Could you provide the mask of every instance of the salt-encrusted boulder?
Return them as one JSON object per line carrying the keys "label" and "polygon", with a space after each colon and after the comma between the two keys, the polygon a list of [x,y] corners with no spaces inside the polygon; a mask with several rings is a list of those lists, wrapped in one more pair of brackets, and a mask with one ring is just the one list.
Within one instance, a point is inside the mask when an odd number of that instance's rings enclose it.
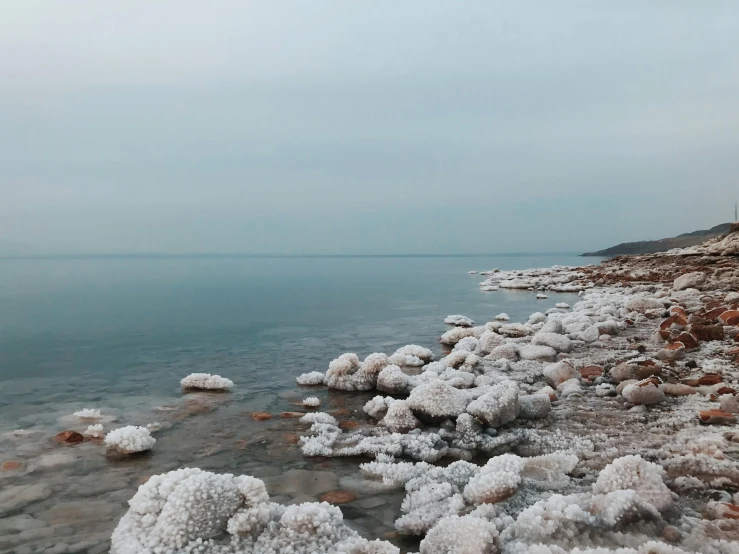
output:
{"label": "salt-encrusted boulder", "polygon": [[213,552],[224,554],[291,552],[297,554],[336,552],[375,554],[397,554],[399,550],[388,543],[370,543],[345,525],[339,508],[326,503],[308,503],[286,507],[270,502],[265,486],[260,480],[247,476],[219,475],[192,467],[154,476],[141,486],[129,503],[130,509],[121,519],[111,537],[111,554],[136,554],[160,552],[204,553]]}
{"label": "salt-encrusted boulder", "polygon": [[379,420],[383,418],[386,415],[389,405],[396,400],[391,397],[383,397],[379,395],[366,402],[363,407],[363,411],[373,418]]}
{"label": "salt-encrusted boulder", "polygon": [[571,364],[565,361],[554,363],[545,367],[542,372],[544,376],[551,385],[552,387],[556,388],[564,382],[570,379],[579,378],[579,374]]}
{"label": "salt-encrusted boulder", "polygon": [[564,326],[560,318],[550,316],[539,331],[541,333],[547,333],[564,334],[565,330]]}
{"label": "salt-encrusted boulder", "polygon": [[462,327],[470,327],[474,326],[474,321],[470,318],[463,315],[455,314],[457,315],[448,315],[444,320],[444,324]]}
{"label": "salt-encrusted boulder", "polygon": [[501,321],[506,321],[510,320],[510,318],[507,313],[502,313],[495,316],[495,318],[496,320]]}
{"label": "salt-encrusted boulder", "polygon": [[652,405],[660,403],[665,400],[665,395],[663,390],[656,385],[651,380],[647,379],[627,386],[622,390],[622,394],[626,400],[633,404],[644,405]]}
{"label": "salt-encrusted boulder", "polygon": [[475,331],[473,328],[465,327],[454,327],[443,334],[440,338],[440,342],[446,345],[453,346],[462,339],[466,337],[470,337],[475,336]]}
{"label": "salt-encrusted boulder", "polygon": [[519,395],[519,410],[518,417],[522,419],[540,419],[545,417],[551,412],[551,400],[549,394],[534,394],[530,395]]}
{"label": "salt-encrusted boulder", "polygon": [[673,286],[673,290],[680,291],[691,288],[699,289],[706,279],[706,274],[702,272],[692,272],[690,273],[684,274],[674,280]]}
{"label": "salt-encrusted boulder", "polygon": [[320,385],[324,383],[325,374],[317,371],[302,374],[296,378],[296,382],[301,385],[311,386]]}
{"label": "salt-encrusted boulder", "polygon": [[543,323],[546,321],[547,317],[544,313],[540,312],[534,312],[529,316],[528,323],[532,325],[537,325],[535,324]]}
{"label": "salt-encrusted boulder", "polygon": [[315,397],[308,397],[304,399],[303,398],[302,404],[307,407],[311,407],[314,408],[320,406],[321,402],[319,398]]}
{"label": "salt-encrusted boulder", "polygon": [[518,346],[513,343],[502,344],[494,348],[488,356],[486,356],[486,359],[493,360],[505,359],[509,360],[514,361],[518,360]]}
{"label": "salt-encrusted boulder", "polygon": [[388,407],[387,412],[380,424],[384,426],[390,431],[394,433],[406,433],[421,426],[421,422],[415,417],[405,401],[394,401]]}
{"label": "salt-encrusted boulder", "polygon": [[503,335],[514,338],[518,338],[526,336],[530,334],[530,329],[524,325],[520,323],[513,323],[509,324],[505,324],[501,326],[498,332]]}
{"label": "salt-encrusted boulder", "polygon": [[497,347],[504,343],[504,337],[499,334],[492,331],[484,331],[480,337],[477,343],[475,351],[476,354],[484,356],[489,354]]}
{"label": "salt-encrusted boulder", "polygon": [[562,398],[566,398],[574,394],[581,394],[582,390],[579,378],[573,378],[561,383],[557,387],[557,391]]}
{"label": "salt-encrusted boulder", "polygon": [[686,355],[686,349],[684,344],[680,343],[673,343],[665,346],[665,348],[659,350],[656,355],[657,359],[667,362],[675,362],[684,359]]}
{"label": "salt-encrusted boulder", "polygon": [[498,427],[516,419],[519,410],[518,387],[514,381],[506,380],[492,387],[490,391],[469,403],[466,411],[477,418],[490,427]]}
{"label": "salt-encrusted boulder", "polygon": [[147,427],[127,426],[110,431],[105,438],[105,445],[110,450],[122,454],[132,454],[149,450],[152,448],[156,441],[151,435]]}
{"label": "salt-encrusted boulder", "polygon": [[83,433],[83,435],[88,436],[94,438],[102,438],[104,435],[103,428],[103,424],[95,424],[87,426],[87,429]]}
{"label": "salt-encrusted boulder", "polygon": [[479,341],[476,337],[472,336],[470,337],[466,337],[462,339],[454,346],[453,351],[464,351],[470,353],[474,352],[476,349]]}
{"label": "salt-encrusted boulder", "polygon": [[410,377],[404,373],[401,368],[396,365],[388,365],[379,373],[376,384],[377,390],[391,394],[400,394],[406,391],[410,382]]}
{"label": "salt-encrusted boulder", "polygon": [[625,362],[615,366],[610,370],[609,374],[614,381],[618,383],[626,380],[635,379],[636,365]]}
{"label": "salt-encrusted boulder", "polygon": [[498,533],[495,524],[487,520],[470,515],[460,516],[453,515],[441,519],[428,533],[420,545],[420,554],[498,554],[496,540]]}
{"label": "salt-encrusted boulder", "polygon": [[438,421],[455,418],[465,411],[468,403],[468,398],[465,394],[441,380],[435,380],[417,387],[410,393],[407,402],[408,406],[416,416],[423,420],[430,421]]}
{"label": "salt-encrusted boulder", "polygon": [[230,380],[217,375],[213,375],[206,373],[193,373],[182,379],[180,383],[182,388],[186,390],[199,390],[222,391],[230,391],[233,387],[234,383]]}
{"label": "salt-encrusted boulder", "polygon": [[555,349],[549,346],[544,345],[526,344],[518,347],[518,355],[521,360],[532,360],[546,362],[552,362],[556,357],[557,353]]}
{"label": "salt-encrusted boulder", "polygon": [[331,388],[342,390],[351,391],[356,390],[354,382],[353,376],[359,369],[361,365],[358,356],[353,353],[345,353],[330,362],[325,377],[326,384]]}
{"label": "salt-encrusted boulder", "polygon": [[627,310],[635,312],[644,313],[650,310],[664,309],[664,303],[657,299],[645,297],[636,297],[628,301],[625,306]]}
{"label": "salt-encrusted boulder", "polygon": [[531,344],[534,345],[542,345],[550,347],[557,351],[557,352],[568,353],[572,350],[572,341],[566,336],[561,334],[550,332],[539,332],[532,337]]}
{"label": "salt-encrusted boulder", "polygon": [[654,506],[658,511],[662,512],[670,508],[673,502],[672,495],[662,479],[665,473],[661,466],[644,460],[639,456],[630,455],[616,459],[600,472],[597,480],[593,485],[593,493],[598,494],[605,494],[620,490],[634,490],[641,498]]}
{"label": "salt-encrusted boulder", "polygon": [[524,468],[524,462],[522,458],[511,454],[503,454],[503,455],[492,458],[470,479],[463,492],[463,496],[466,502],[473,505],[477,505],[485,503],[498,503],[515,493],[521,481],[521,474]]}
{"label": "salt-encrusted boulder", "polygon": [[409,344],[397,349],[394,354],[402,354],[407,356],[411,356],[419,359],[426,363],[432,362],[434,360],[434,356],[433,352],[429,349],[418,345],[413,344]]}

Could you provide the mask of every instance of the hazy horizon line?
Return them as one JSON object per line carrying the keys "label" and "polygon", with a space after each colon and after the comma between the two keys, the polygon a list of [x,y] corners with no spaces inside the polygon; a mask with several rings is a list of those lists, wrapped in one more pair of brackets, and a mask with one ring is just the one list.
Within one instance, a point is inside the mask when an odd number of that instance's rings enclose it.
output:
{"label": "hazy horizon line", "polygon": [[63,259],[168,259],[209,258],[213,259],[222,258],[261,258],[265,259],[294,258],[449,258],[472,257],[515,257],[538,256],[582,256],[581,252],[514,252],[492,253],[404,253],[392,254],[388,253],[372,254],[329,254],[319,254],[315,253],[297,254],[263,253],[231,253],[227,252],[215,253],[170,253],[162,252],[140,253],[132,252],[130,253],[91,253],[45,254],[12,254],[0,255],[0,260]]}

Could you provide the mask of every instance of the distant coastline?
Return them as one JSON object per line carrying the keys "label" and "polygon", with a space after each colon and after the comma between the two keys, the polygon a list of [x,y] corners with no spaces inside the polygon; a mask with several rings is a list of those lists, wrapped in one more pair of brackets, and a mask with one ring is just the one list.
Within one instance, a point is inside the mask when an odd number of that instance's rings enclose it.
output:
{"label": "distant coastline", "polygon": [[581,255],[586,257],[595,256],[610,256],[636,254],[648,254],[661,252],[665,252],[674,248],[684,248],[701,244],[710,238],[724,234],[729,232],[730,227],[730,223],[724,223],[707,230],[700,230],[679,235],[675,237],[656,240],[621,243],[615,246],[598,251],[584,253]]}

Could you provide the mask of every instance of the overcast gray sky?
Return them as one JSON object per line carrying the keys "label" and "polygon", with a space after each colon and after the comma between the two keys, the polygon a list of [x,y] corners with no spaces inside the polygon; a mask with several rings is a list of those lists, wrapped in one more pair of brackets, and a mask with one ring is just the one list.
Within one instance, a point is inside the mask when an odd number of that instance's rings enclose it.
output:
{"label": "overcast gray sky", "polygon": [[739,190],[739,1],[649,1],[406,1],[86,0],[5,0],[0,3],[0,244],[26,243],[34,250],[60,252],[219,252],[340,253],[576,251],[705,228],[731,219]]}

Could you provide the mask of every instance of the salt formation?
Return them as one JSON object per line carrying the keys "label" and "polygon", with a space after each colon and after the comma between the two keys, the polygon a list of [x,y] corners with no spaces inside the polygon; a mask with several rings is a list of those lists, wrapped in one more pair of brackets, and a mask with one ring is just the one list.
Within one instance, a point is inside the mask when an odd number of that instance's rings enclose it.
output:
{"label": "salt formation", "polygon": [[217,375],[213,375],[206,373],[193,373],[182,379],[180,383],[182,388],[186,390],[198,390],[221,391],[230,391],[233,387],[234,383],[230,380]]}
{"label": "salt formation", "polygon": [[324,382],[324,374],[318,371],[315,371],[302,374],[296,378],[296,382],[301,385],[322,385]]}
{"label": "salt formation", "polygon": [[102,419],[102,415],[100,411],[96,409],[85,408],[81,410],[73,413],[73,415],[81,419],[86,420],[93,420]]}
{"label": "salt formation", "polygon": [[379,373],[389,364],[388,356],[379,352],[368,355],[362,363],[355,353],[347,353],[330,362],[324,381],[330,388],[348,391],[363,391],[375,389]]}
{"label": "salt formation", "polygon": [[83,434],[90,437],[95,438],[101,438],[103,435],[103,424],[92,424],[94,425],[89,425]]}
{"label": "salt formation", "polygon": [[495,524],[484,519],[471,516],[461,516],[453,515],[441,519],[431,530],[420,544],[420,554],[437,554],[441,553],[454,554],[494,554],[498,551],[496,543],[498,532]]}
{"label": "salt formation", "polygon": [[131,426],[128,426],[116,429],[107,434],[105,438],[105,444],[108,449],[123,454],[131,454],[145,451],[151,449],[156,441],[150,434],[149,430],[145,427]]}
{"label": "salt formation", "polygon": [[316,407],[320,406],[321,402],[319,398],[315,397],[306,397],[302,402],[303,405],[309,407]]}
{"label": "salt formation", "polygon": [[445,324],[463,327],[470,327],[474,326],[474,321],[468,317],[461,315],[448,315],[444,320]]}
{"label": "salt formation", "polygon": [[252,554],[327,554],[331,553],[376,554],[398,554],[399,550],[387,542],[377,541],[369,542],[344,524],[341,509],[326,503],[308,503],[286,506],[271,502],[263,482],[252,477],[212,473],[195,468],[188,468],[154,476],[141,486],[129,502],[130,509],[120,520],[111,537],[111,554],[175,553]]}

